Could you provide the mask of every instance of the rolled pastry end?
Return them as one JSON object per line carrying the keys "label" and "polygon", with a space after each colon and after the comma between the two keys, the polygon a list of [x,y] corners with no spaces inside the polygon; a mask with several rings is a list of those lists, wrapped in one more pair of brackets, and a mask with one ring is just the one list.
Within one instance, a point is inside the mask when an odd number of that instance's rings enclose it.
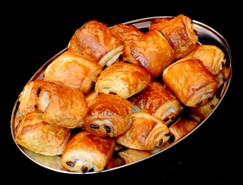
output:
{"label": "rolled pastry end", "polygon": [[111,138],[104,138],[98,137],[86,131],[81,131],[72,137],[70,141],[67,144],[65,148],[61,157],[61,162],[64,167],[68,170],[70,171],[83,173],[92,172],[100,172],[105,169],[106,166],[112,157],[114,150],[115,145],[115,141]]}
{"label": "rolled pastry end", "polygon": [[42,113],[32,112],[21,117],[21,120],[17,126],[15,130],[15,135],[16,143],[29,150],[35,153],[44,155],[49,156],[56,156],[61,155],[66,145],[70,138],[71,133],[69,129],[59,126],[53,125],[43,121],[42,118]]}
{"label": "rolled pastry end", "polygon": [[89,107],[89,111],[88,111],[84,125],[85,129],[91,133],[98,136],[103,137],[109,136],[110,137],[116,137],[122,134],[128,130],[131,125],[132,121],[132,106],[130,102],[128,100],[121,97],[117,95],[111,94],[101,94],[97,95],[93,102]]}
{"label": "rolled pastry end", "polygon": [[201,60],[194,58],[187,59],[182,59],[178,61],[167,67],[162,76],[165,85],[169,90],[173,92],[176,97],[185,105],[189,107],[195,107],[200,106],[212,100],[218,88],[219,82],[215,76],[204,66]]}

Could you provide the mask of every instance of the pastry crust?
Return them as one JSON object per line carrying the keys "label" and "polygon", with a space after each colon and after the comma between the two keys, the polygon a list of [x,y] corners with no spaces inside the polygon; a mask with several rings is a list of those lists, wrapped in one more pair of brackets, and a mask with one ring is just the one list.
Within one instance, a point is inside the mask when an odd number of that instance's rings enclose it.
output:
{"label": "pastry crust", "polygon": [[159,119],[145,112],[137,112],[132,114],[132,124],[130,128],[125,133],[121,135],[116,138],[116,142],[121,145],[126,146],[124,147],[140,150],[151,151],[155,149],[155,148],[159,148],[163,146],[168,140],[170,137],[170,133],[168,127]]}
{"label": "pastry crust", "polygon": [[16,143],[29,150],[36,153],[49,156],[54,156],[61,155],[70,137],[70,130],[66,128],[59,126],[47,123],[42,120],[42,113],[32,112],[25,115],[24,115],[15,130],[15,139]]}
{"label": "pastry crust", "polygon": [[158,18],[155,20],[151,22],[149,29],[161,31],[168,42],[173,49],[174,50],[174,54],[175,60],[181,59],[195,49],[196,46],[198,42],[198,38],[197,31],[195,27],[191,18],[182,14],[180,14],[170,19]]}
{"label": "pastry crust", "polygon": [[155,78],[159,76],[167,66],[169,66],[174,60],[174,53],[171,47],[167,41],[164,37],[159,31],[154,30],[150,30],[141,36],[136,40],[131,41],[129,44],[125,45],[125,48],[123,56],[123,60],[132,63],[139,65],[145,68],[150,74],[152,78]]}
{"label": "pastry crust", "polygon": [[[233,69],[229,66],[227,66],[225,65],[221,71],[216,75],[219,82],[220,82],[219,86],[226,85],[231,76],[232,70]],[[224,92],[223,90],[222,92]]]}
{"label": "pastry crust", "polygon": [[64,167],[68,170],[70,171],[83,173],[92,172],[100,172],[103,170],[110,160],[112,156],[114,151],[115,141],[113,138],[106,137],[104,138],[96,136],[84,130],[74,135],[67,144],[65,148],[61,157],[61,162]]}
{"label": "pastry crust", "polygon": [[122,55],[122,60],[126,61],[126,58],[132,58],[131,51],[130,52],[130,47],[127,47],[131,42],[137,40],[143,35],[144,35],[144,32],[139,29],[135,26],[131,24],[115,24],[110,28],[111,32],[123,42],[124,46],[124,50]]}
{"label": "pastry crust", "polygon": [[78,29],[75,32],[72,36],[68,44],[68,50],[70,50],[74,52],[91,61],[94,61],[98,63],[103,67],[108,63],[112,63],[117,60],[122,53],[124,48],[122,41],[112,34],[109,28],[105,23],[95,20],[91,20],[89,21],[88,21]]}
{"label": "pastry crust", "polygon": [[82,91],[84,94],[88,94],[91,89],[94,85],[98,77],[102,70],[102,67],[97,63],[83,58],[79,55],[75,53],[71,52],[67,50],[56,58],[52,63],[48,65],[44,72],[44,76],[43,80],[52,82]]}
{"label": "pastry crust", "polygon": [[183,58],[189,58],[194,57],[200,60],[201,60],[204,65],[212,74],[216,75],[221,71],[222,71],[224,66],[226,62],[226,58],[224,53],[218,46],[214,45],[204,44],[200,44],[202,45],[197,45],[197,47],[185,57]]}
{"label": "pastry crust", "polygon": [[123,98],[118,95],[110,94],[99,94],[94,100],[92,104],[89,107],[89,108],[84,125],[85,130],[86,130],[95,135],[102,137],[116,137],[122,134],[128,130],[131,125],[132,121],[132,105],[128,100]]}
{"label": "pastry crust", "polygon": [[174,122],[178,119],[180,115],[183,110],[183,106],[182,106],[180,101],[158,81],[152,81],[144,90],[130,98],[129,100],[132,104],[132,105],[136,107],[135,110],[140,111],[147,112],[156,117],[160,119],[167,125],[168,125]]}
{"label": "pastry crust", "polygon": [[144,35],[144,32],[140,30],[135,26],[131,24],[124,24],[120,23],[122,24],[116,24],[111,27],[110,30],[113,34],[121,40],[124,44],[125,45],[129,44],[130,42],[134,40],[138,40],[140,36]]}
{"label": "pastry crust", "polygon": [[102,93],[107,94],[116,94],[126,99],[145,89],[150,82],[151,81],[151,77],[149,73],[142,67],[138,65],[129,63],[122,61],[120,61],[104,69],[99,76],[95,85],[95,92],[98,94]]}
{"label": "pastry crust", "polygon": [[125,164],[129,164],[132,163],[137,162],[146,158],[152,155],[152,152],[150,151],[146,151],[138,150],[129,148],[118,152],[118,154],[125,162]]}
{"label": "pastry crust", "polygon": [[167,89],[168,89],[185,105],[189,107],[194,107],[202,105],[210,101],[214,96],[218,88],[219,83],[216,77],[209,71],[206,68],[200,60],[195,58],[189,58],[191,59],[180,60],[167,67],[162,76],[162,78]]}
{"label": "pastry crust", "polygon": [[84,94],[81,91],[64,86],[56,84],[51,82],[40,80],[36,80],[28,83],[24,88],[19,97],[19,101],[20,103],[18,109],[22,114],[26,114],[29,112],[38,112],[42,113],[42,117],[43,121],[56,125],[62,126],[68,128],[73,128],[82,127],[84,123],[84,119],[88,109]]}
{"label": "pastry crust", "polygon": [[220,99],[215,95],[212,100],[203,105],[196,107],[194,107],[190,108],[189,112],[192,113],[193,113],[200,117],[202,121],[203,120],[206,119],[212,112],[215,108],[219,102]]}
{"label": "pastry crust", "polygon": [[174,140],[175,143],[177,141],[186,135],[193,130],[197,126],[199,122],[197,120],[189,118],[190,117],[183,117],[180,119],[174,124],[170,127],[169,128],[170,131],[173,136],[172,136]]}
{"label": "pastry crust", "polygon": [[90,93],[85,96],[85,99],[89,108],[90,104],[91,105],[98,95],[95,91],[94,88],[91,92],[88,92]]}

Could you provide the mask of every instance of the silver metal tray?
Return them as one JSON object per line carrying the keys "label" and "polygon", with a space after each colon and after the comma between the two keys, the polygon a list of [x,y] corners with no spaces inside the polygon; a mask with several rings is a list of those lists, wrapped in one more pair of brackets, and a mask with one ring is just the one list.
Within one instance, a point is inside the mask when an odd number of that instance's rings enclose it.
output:
{"label": "silver metal tray", "polygon": [[[157,151],[152,155],[148,157],[138,161],[128,164],[113,168],[101,171],[101,173],[120,169],[121,168],[127,168],[131,165],[141,162],[155,156],[155,155],[159,155],[168,149],[174,146],[187,137],[201,126],[209,118],[219,105],[223,99],[229,87],[232,76],[232,58],[230,45],[227,41],[221,34],[211,27],[199,21],[193,20],[193,22],[198,32],[199,42],[203,44],[213,44],[221,48],[224,52],[226,56],[227,65],[230,70],[230,74],[221,91],[220,99],[216,105],[208,115],[206,119],[204,119],[191,131],[186,135],[177,141],[174,142],[162,149]],[[17,115],[18,105],[18,98],[13,107],[10,123],[12,137],[15,143],[18,148],[28,159],[41,166],[47,169],[58,172],[62,173],[71,174],[79,174],[78,172],[74,172],[68,171],[62,167],[60,160],[60,156],[51,157],[38,154],[32,152],[20,146],[15,142],[14,129],[14,125],[15,119]],[[153,17],[148,17],[134,20],[123,23],[126,24],[130,24],[134,25],[138,28],[144,30],[148,29],[151,21],[156,18],[172,18],[172,16],[157,16]],[[42,79],[44,72],[46,68],[54,59],[68,49],[64,47],[64,49],[57,53],[40,67],[29,80],[30,81],[38,79]],[[98,172],[88,172],[81,175],[88,174],[93,174]]]}

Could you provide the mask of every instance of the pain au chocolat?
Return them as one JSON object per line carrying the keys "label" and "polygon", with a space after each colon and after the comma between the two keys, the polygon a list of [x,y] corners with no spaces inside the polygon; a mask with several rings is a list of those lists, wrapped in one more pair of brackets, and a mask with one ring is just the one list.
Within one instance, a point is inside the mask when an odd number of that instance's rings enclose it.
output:
{"label": "pain au chocolat", "polygon": [[149,30],[144,34],[137,39],[130,42],[129,44],[125,45],[125,48],[123,56],[123,60],[132,63],[139,65],[146,69],[150,74],[152,78],[156,78],[162,73],[165,68],[171,64],[174,60],[174,52],[168,42],[163,35],[159,31],[155,30]]}
{"label": "pain au chocolat", "polygon": [[146,112],[137,112],[132,114],[132,123],[129,129],[123,134],[117,137],[116,140],[117,143],[128,148],[130,148],[140,150],[151,151],[157,148],[161,147],[167,142],[170,137],[170,133],[168,127],[159,119]]}
{"label": "pain au chocolat", "polygon": [[23,116],[21,120],[15,129],[15,137],[16,143],[29,150],[35,153],[36,153],[48,156],[54,156],[61,155],[66,145],[69,140],[71,135],[71,131],[67,128],[56,125],[50,124],[42,120],[42,114],[37,112],[30,112]]}
{"label": "pain au chocolat", "polygon": [[186,56],[183,58],[189,58],[193,57],[198,59],[202,61],[204,65],[212,74],[216,75],[221,71],[222,71],[224,66],[225,66],[226,61],[226,57],[224,51],[223,53],[222,49],[215,45],[205,44],[198,44],[197,47]]}
{"label": "pain au chocolat", "polygon": [[98,77],[102,70],[102,67],[97,63],[93,61],[88,60],[77,54],[68,50],[67,50],[56,58],[53,62],[48,65],[44,72],[44,76],[43,80],[52,82],[82,91],[85,95],[89,93],[89,92],[93,87]]}
{"label": "pain au chocolat", "polygon": [[193,58],[187,59],[182,59],[175,62],[166,68],[162,75],[162,78],[166,88],[170,90],[185,106],[192,107],[196,107],[204,104],[212,100],[218,88],[219,82],[215,76],[207,69],[199,59]]}
{"label": "pain au chocolat", "polygon": [[139,29],[135,26],[131,24],[125,24],[119,23],[121,24],[116,24],[111,27],[110,30],[113,34],[121,40],[124,44],[125,45],[129,44],[130,42],[134,40],[138,40],[140,36],[144,35],[144,32]]}
{"label": "pain au chocolat", "polygon": [[198,39],[197,30],[191,18],[183,14],[178,14],[180,15],[175,16],[170,19],[166,18],[159,18],[152,20],[149,29],[153,30],[157,30],[161,32],[169,43],[172,48],[173,48],[175,60],[178,60],[182,58],[194,50],[198,42]]}
{"label": "pain au chocolat", "polygon": [[140,66],[135,64],[129,63],[123,61],[119,61],[119,62],[112,64],[114,65],[109,66],[102,71],[98,78],[94,88],[95,88],[95,92],[98,94],[104,93],[105,94],[116,94],[126,99],[136,94],[146,88],[148,84],[149,84],[151,80],[151,76],[146,70],[146,69]]}
{"label": "pain au chocolat", "polygon": [[80,127],[82,127],[84,123],[84,119],[88,109],[87,103],[84,95],[80,90],[74,89],[62,85],[54,84],[56,83],[40,80],[34,80],[26,84],[24,88],[19,97],[19,108],[18,108],[21,113],[25,115],[29,112],[38,112],[42,114],[42,118],[45,122],[56,125],[62,126],[70,129]]}
{"label": "pain au chocolat", "polygon": [[194,129],[196,128],[196,127],[199,123],[200,122],[196,119],[194,119],[191,117],[186,115],[186,116],[181,117],[181,119],[180,119],[174,124],[170,127],[169,128],[170,131],[172,135],[171,137],[173,137],[174,141],[175,142],[179,140],[190,132]]}
{"label": "pain au chocolat", "polygon": [[61,157],[61,162],[64,167],[68,170],[70,171],[83,173],[90,172],[100,172],[105,169],[106,166],[112,157],[114,151],[115,141],[113,138],[107,137],[99,137],[92,134],[84,130],[75,134],[69,141],[64,149],[64,150]]}
{"label": "pain au chocolat", "polygon": [[93,101],[93,102],[89,107],[85,121],[84,126],[85,130],[86,130],[93,134],[97,136],[104,137],[116,137],[122,134],[127,131],[130,127],[132,122],[132,104],[126,99],[114,94],[100,94],[96,96],[96,97]]}
{"label": "pain au chocolat", "polygon": [[121,56],[121,57],[125,59],[122,60],[127,60],[124,58],[131,58],[132,56],[132,54],[130,50],[130,47],[127,47],[129,44],[131,42],[139,39],[140,36],[144,35],[145,32],[142,31],[135,26],[131,24],[125,24],[119,23],[121,24],[116,24],[111,27],[110,29],[112,33],[116,36],[123,42],[124,46],[124,50]]}
{"label": "pain au chocolat", "polygon": [[194,114],[198,116],[202,120],[206,119],[212,112],[217,105],[219,103],[220,99],[217,95],[215,95],[212,100],[200,106],[195,107],[191,107],[189,110],[189,112]]}
{"label": "pain au chocolat", "polygon": [[103,67],[108,64],[110,65],[115,62],[119,58],[123,51],[124,47],[123,42],[117,37],[113,34],[111,32],[107,24],[104,23],[97,20],[92,20],[88,21],[75,31],[68,43],[68,50],[70,50],[78,54],[91,61],[94,61],[98,63]]}
{"label": "pain au chocolat", "polygon": [[127,148],[123,150],[117,152],[117,155],[121,157],[125,162],[125,164],[128,164],[136,162],[144,159],[152,155],[152,151],[146,151],[129,148]]}
{"label": "pain au chocolat", "polygon": [[147,112],[156,117],[160,119],[167,125],[171,124],[176,121],[178,117],[179,117],[183,110],[183,107],[181,103],[176,96],[175,96],[169,91],[158,81],[152,81],[144,90],[130,98],[129,101],[132,103],[134,112]]}

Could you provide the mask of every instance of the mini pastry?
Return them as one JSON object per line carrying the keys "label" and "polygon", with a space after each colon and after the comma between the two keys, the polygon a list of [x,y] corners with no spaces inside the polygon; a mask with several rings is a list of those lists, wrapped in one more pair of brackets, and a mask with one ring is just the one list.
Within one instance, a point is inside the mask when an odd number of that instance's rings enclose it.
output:
{"label": "mini pastry", "polygon": [[92,91],[88,93],[85,97],[85,99],[87,103],[88,107],[90,106],[98,95],[95,91],[96,90],[92,90]]}
{"label": "mini pastry", "polygon": [[114,35],[111,32],[109,28],[105,23],[95,20],[90,20],[83,25],[78,29],[75,32],[72,36],[68,44],[68,50],[70,50],[74,52],[91,61],[94,61],[98,63],[103,67],[108,63],[114,63],[119,57],[122,53],[124,48],[122,41]]}
{"label": "mini pastry", "polygon": [[128,130],[131,125],[132,119],[132,105],[128,100],[123,98],[118,95],[112,94],[99,94],[94,100],[92,104],[89,107],[89,108],[84,125],[85,130],[86,130],[93,134],[97,136],[104,137],[116,137],[122,134]]}
{"label": "mini pastry", "polygon": [[191,52],[186,56],[183,58],[189,58],[194,57],[202,61],[204,65],[211,73],[215,75],[219,73],[223,68],[226,62],[226,58],[224,53],[218,46],[214,45],[204,44],[200,44],[202,45],[197,45],[197,47]]}
{"label": "mini pastry", "polygon": [[147,151],[139,150],[129,148],[118,152],[118,154],[125,162],[125,164],[129,164],[132,163],[137,162],[146,158],[152,155],[152,152],[151,151]]}
{"label": "mini pastry", "polygon": [[162,78],[166,88],[170,90],[183,104],[189,107],[194,107],[202,105],[212,100],[217,91],[219,82],[215,76],[209,71],[207,69],[200,60],[195,58],[181,60],[174,62],[171,66],[167,67],[162,76]]}
{"label": "mini pastry", "polygon": [[55,83],[41,80],[34,80],[25,85],[25,86],[19,97],[19,105],[18,109],[22,114],[26,114],[29,112],[38,112],[42,113],[42,120],[51,124],[62,126],[68,128],[73,128],[82,127],[84,123],[84,119],[86,115],[87,111],[87,105],[84,94],[81,91],[64,86],[56,84]]}
{"label": "mini pastry", "polygon": [[59,126],[47,123],[42,120],[42,113],[32,112],[34,113],[27,113],[22,119],[20,123],[17,126],[15,130],[15,139],[16,143],[25,148],[33,152],[44,155],[50,156],[54,156],[61,155],[66,145],[70,138],[70,130],[66,128]]}
{"label": "mini pastry", "polygon": [[[179,140],[185,136],[185,135],[189,134],[192,130],[196,128],[196,127],[199,123],[198,121],[189,117],[187,117],[185,116],[180,119],[174,124],[170,127],[169,128],[170,131],[172,135],[171,134],[171,138],[175,139],[172,141],[175,142]],[[169,141],[166,143],[170,143],[170,141]]]}
{"label": "mini pastry", "polygon": [[22,114],[17,108],[14,119],[13,120],[13,128],[15,129],[24,117],[26,115]]}
{"label": "mini pastry", "polygon": [[164,122],[164,124],[168,125],[176,121],[177,119],[180,115],[183,109],[183,107],[178,99],[159,82],[157,81],[152,81],[144,90],[130,98],[129,101],[137,108],[133,108],[133,110],[141,111],[150,113],[152,115],[160,119]]}
{"label": "mini pastry", "polygon": [[107,170],[121,166],[126,164],[125,160],[119,156],[116,152],[114,152],[112,157],[107,165],[106,164],[105,170]]}
{"label": "mini pastry", "polygon": [[122,61],[120,61],[104,69],[99,76],[95,85],[95,92],[98,94],[102,93],[107,94],[116,94],[126,99],[145,89],[150,82],[151,81],[151,77],[149,73],[142,67],[138,65],[129,63]]}
{"label": "mini pastry", "polygon": [[206,119],[212,112],[215,108],[219,102],[220,99],[215,95],[212,100],[203,105],[196,107],[194,107],[190,108],[189,112],[192,113],[193,113],[200,117],[202,121],[203,120]]}
{"label": "mini pastry", "polygon": [[189,17],[182,14],[180,14],[170,19],[167,19],[161,18],[161,22],[159,18],[151,22],[149,29],[152,30],[157,30],[161,32],[169,43],[172,48],[173,48],[175,60],[181,59],[192,51],[194,50],[197,45],[198,41],[197,29],[194,25],[193,20]]}
{"label": "mini pastry", "polygon": [[132,114],[132,124],[130,128],[123,134],[117,137],[116,140],[117,143],[126,147],[129,148],[140,150],[151,151],[155,149],[155,148],[159,148],[163,146],[169,139],[170,137],[170,133],[168,127],[159,119],[145,112],[137,112]]}
{"label": "mini pastry", "polygon": [[[133,41],[138,40],[140,36],[144,35],[144,32],[139,29],[135,26],[131,24],[115,24],[110,28],[111,32],[121,40],[123,40],[122,41],[124,45],[124,50],[122,55],[121,55],[123,59],[121,60],[127,60],[125,59],[130,57],[132,57],[130,49],[130,47],[126,47],[129,43]],[[125,56],[126,54],[126,57]]]}
{"label": "mini pastry", "polygon": [[232,71],[232,70],[231,66],[225,65],[221,71],[216,75],[220,84],[219,84],[220,86],[224,84],[227,84],[230,79]]}
{"label": "mini pastry", "polygon": [[138,38],[144,34],[144,32],[139,29],[135,26],[131,24],[114,24],[110,29],[111,32],[117,37],[126,45],[132,41],[135,40],[140,39]]}
{"label": "mini pastry", "polygon": [[125,45],[125,48],[123,56],[123,60],[132,63],[139,65],[146,69],[150,74],[152,78],[155,78],[159,76],[167,66],[169,66],[174,60],[174,53],[170,45],[163,35],[158,31],[154,30],[149,30],[144,34],[137,39],[130,42],[129,44]]}
{"label": "mini pastry", "polygon": [[102,70],[102,67],[97,63],[83,58],[79,55],[75,53],[69,51],[65,51],[65,52],[58,56],[53,62],[48,65],[44,72],[44,76],[43,80],[52,82],[69,87],[80,90],[81,91],[85,94],[88,94],[91,89],[94,85],[98,77]]}
{"label": "mini pastry", "polygon": [[64,167],[68,170],[74,172],[86,173],[89,172],[102,172],[112,157],[114,151],[115,141],[113,138],[105,137],[99,137],[92,134],[86,131],[81,131],[73,136],[67,144],[65,148],[61,157],[61,162]]}

